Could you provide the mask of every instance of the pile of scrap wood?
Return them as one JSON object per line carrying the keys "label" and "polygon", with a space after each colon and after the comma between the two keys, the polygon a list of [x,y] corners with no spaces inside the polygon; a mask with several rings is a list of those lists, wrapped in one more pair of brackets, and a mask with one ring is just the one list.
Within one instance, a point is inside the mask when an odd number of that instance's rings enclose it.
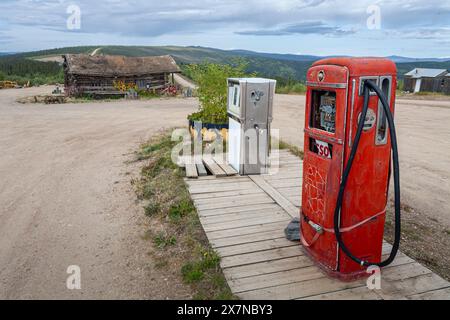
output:
{"label": "pile of scrap wood", "polygon": [[204,176],[213,175],[217,177],[232,176],[236,175],[237,171],[224,161],[225,157],[221,156],[204,155],[199,157],[180,157],[179,162],[180,165],[185,167],[186,173],[186,177],[195,179]]}
{"label": "pile of scrap wood", "polygon": [[34,103],[55,104],[60,104],[65,103],[67,102],[67,98],[62,94],[58,94],[60,95],[39,95],[21,98],[17,100],[17,102],[25,104],[30,103]]}
{"label": "pile of scrap wood", "polygon": [[4,89],[13,88],[19,87],[17,83],[18,82],[10,81],[0,81],[0,89]]}

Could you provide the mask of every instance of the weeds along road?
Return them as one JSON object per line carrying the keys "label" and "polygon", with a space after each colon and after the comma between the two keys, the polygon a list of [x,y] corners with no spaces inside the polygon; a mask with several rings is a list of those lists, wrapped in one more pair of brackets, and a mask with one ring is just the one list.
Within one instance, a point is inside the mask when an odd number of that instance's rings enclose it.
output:
{"label": "weeds along road", "polygon": [[[0,90],[0,299],[31,298],[66,299],[91,298],[107,299],[116,298],[185,298],[190,296],[190,289],[182,284],[179,276],[169,278],[153,267],[148,252],[153,242],[143,240],[145,220],[141,206],[136,204],[128,170],[133,170],[125,162],[133,158],[131,152],[137,150],[138,145],[163,127],[167,128],[186,125],[186,116],[196,109],[197,103],[195,99],[180,99],[121,102],[54,105],[18,104],[14,102],[19,95],[26,96],[49,91],[53,88]],[[67,269],[71,265],[78,265],[81,269],[81,291],[66,289]]]}
{"label": "weeds along road", "polygon": [[[137,168],[125,163],[139,144],[162,128],[186,125],[186,115],[196,109],[196,99],[176,99],[55,105],[19,104],[14,101],[19,97],[48,92],[53,88],[37,88],[0,91],[0,298],[38,298],[61,299],[98,298],[102,299],[121,298],[190,298],[190,289],[181,283],[179,275],[168,276],[155,268],[148,253],[151,242],[142,240],[146,221],[141,206],[137,204],[130,181]],[[432,101],[398,100],[396,117],[400,144],[402,192],[404,202],[450,227],[450,102]],[[278,95],[275,100],[273,128],[281,128],[281,136],[285,140],[303,148],[304,96]],[[82,290],[66,290],[67,269],[70,265],[80,265]]]}
{"label": "weeds along road", "polygon": [[[395,117],[399,146],[401,187],[402,203],[408,205],[445,225],[450,231],[450,99],[445,101],[413,100],[397,99]],[[279,128],[282,139],[303,148],[304,110],[305,96],[283,95],[276,95],[275,100],[273,128]]]}

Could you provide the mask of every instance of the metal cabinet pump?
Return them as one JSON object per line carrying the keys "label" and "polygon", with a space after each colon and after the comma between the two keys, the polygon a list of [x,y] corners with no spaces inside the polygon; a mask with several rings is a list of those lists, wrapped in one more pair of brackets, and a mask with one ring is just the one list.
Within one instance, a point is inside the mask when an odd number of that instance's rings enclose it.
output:
{"label": "metal cabinet pump", "polygon": [[[400,190],[397,143],[393,118],[395,103],[396,79],[397,70],[395,65],[391,60],[374,58],[331,58],[316,62],[307,72],[307,87],[305,121],[302,203],[300,225],[301,241],[306,251],[329,275],[345,280],[352,280],[366,274],[367,267],[371,265],[386,266],[393,261],[398,250],[400,237]],[[394,174],[395,204],[395,241],[389,257],[382,257],[383,238],[390,177]]]}
{"label": "metal cabinet pump", "polygon": [[275,92],[276,80],[257,78],[230,78],[228,81],[228,106],[227,110],[229,118],[228,151],[228,163],[242,175],[260,174],[267,173],[269,165],[270,139],[270,127],[272,120],[273,99]]}

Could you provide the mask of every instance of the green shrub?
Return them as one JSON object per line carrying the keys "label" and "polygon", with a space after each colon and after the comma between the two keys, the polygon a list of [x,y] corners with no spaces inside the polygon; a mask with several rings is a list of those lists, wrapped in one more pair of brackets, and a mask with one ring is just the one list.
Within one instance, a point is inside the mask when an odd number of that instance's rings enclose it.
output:
{"label": "green shrub", "polygon": [[184,265],[183,266],[181,270],[183,278],[186,283],[193,283],[203,279],[204,275],[204,272],[200,269],[198,264],[192,263],[188,263]]}
{"label": "green shrub", "polygon": [[175,236],[166,235],[163,233],[159,233],[158,235],[154,237],[154,243],[158,248],[162,249],[168,246],[172,246],[176,244],[176,240]]}
{"label": "green shrub", "polygon": [[189,199],[183,199],[178,203],[170,207],[168,215],[171,220],[176,221],[187,215],[195,210],[195,208],[191,200]]}
{"label": "green shrub", "polygon": [[216,64],[207,62],[200,64],[193,64],[186,66],[189,76],[197,83],[198,87],[197,92],[200,104],[200,110],[192,114],[187,118],[190,120],[216,124],[223,124],[228,122],[227,111],[226,107],[227,101],[227,78],[238,77],[254,76],[254,74],[246,74],[247,63],[242,60],[236,60],[234,64]]}
{"label": "green shrub", "polygon": [[[202,253],[201,260],[193,261],[187,263],[182,267],[182,271],[183,279],[188,283],[192,283],[203,279],[205,274],[213,274],[207,271],[219,269],[220,260],[220,256],[213,250],[209,250]],[[216,278],[214,282],[218,282]]]}
{"label": "green shrub", "polygon": [[276,92],[280,94],[304,94],[306,91],[306,87],[303,83],[295,81],[289,80],[287,81],[280,81],[278,82]]}

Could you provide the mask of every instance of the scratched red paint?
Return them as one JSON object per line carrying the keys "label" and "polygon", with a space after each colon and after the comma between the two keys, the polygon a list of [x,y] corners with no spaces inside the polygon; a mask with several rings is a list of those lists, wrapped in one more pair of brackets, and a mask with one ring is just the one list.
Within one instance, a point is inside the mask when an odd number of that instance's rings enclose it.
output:
{"label": "scratched red paint", "polygon": [[[358,126],[358,115],[362,112],[363,98],[359,93],[360,77],[375,76],[391,76],[390,99],[391,110],[394,112],[396,80],[396,68],[394,63],[387,59],[367,58],[333,58],[316,62],[307,72],[308,88],[306,98],[304,160],[302,202],[302,214],[321,226],[332,229],[334,212],[343,169],[351,150],[349,140],[353,141]],[[386,144],[376,145],[377,126],[375,122],[374,127],[363,133],[347,186],[341,213],[341,228],[351,226],[380,212],[385,211],[389,179],[390,141],[388,137]],[[335,235],[330,232],[324,232],[313,245],[305,250],[328,273],[346,280],[359,276],[366,272],[360,266],[348,258],[337,246]],[[343,239],[351,251],[359,257],[373,261],[380,261],[384,228],[385,214],[343,235]],[[318,94],[317,91],[329,91],[336,94],[335,101],[335,131],[318,128],[312,119],[312,105]],[[329,144],[332,151],[331,159],[313,151],[315,146],[310,144],[317,140]],[[317,232],[303,219],[301,226],[305,240],[310,243]],[[369,107],[378,117],[378,97],[370,96]],[[326,76],[319,82],[319,75],[322,71]],[[355,85],[355,93],[353,97],[353,81]],[[331,118],[327,113],[327,121]]]}

